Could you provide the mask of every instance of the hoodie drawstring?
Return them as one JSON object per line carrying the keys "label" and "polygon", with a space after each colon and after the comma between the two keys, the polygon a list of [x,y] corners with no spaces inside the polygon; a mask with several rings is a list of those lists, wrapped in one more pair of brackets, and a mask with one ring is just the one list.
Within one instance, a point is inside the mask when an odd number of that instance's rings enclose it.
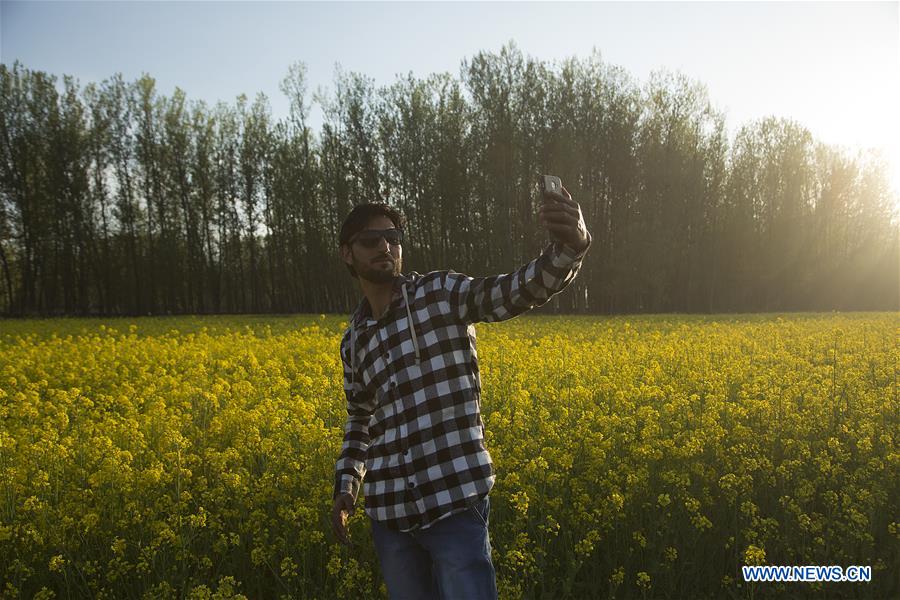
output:
{"label": "hoodie drawstring", "polygon": [[415,351],[417,364],[420,364],[420,353],[415,329],[412,318],[409,300],[407,294],[406,283],[402,287],[402,291],[404,296],[408,318],[408,323]]}
{"label": "hoodie drawstring", "polygon": [[355,323],[351,320],[351,340],[350,344],[351,362],[351,387],[354,382],[355,384],[356,362],[357,357],[356,350],[356,330]]}

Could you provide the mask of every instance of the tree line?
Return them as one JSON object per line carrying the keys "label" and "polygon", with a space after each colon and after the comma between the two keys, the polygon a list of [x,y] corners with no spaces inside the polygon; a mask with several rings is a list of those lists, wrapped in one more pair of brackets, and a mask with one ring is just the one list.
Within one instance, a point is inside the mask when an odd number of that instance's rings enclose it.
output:
{"label": "tree line", "polygon": [[[551,63],[525,56],[511,43],[495,53],[482,52],[462,61],[459,74],[407,75],[379,88],[365,75],[337,70],[334,91],[308,96],[303,63],[292,65],[280,86],[291,102],[289,116],[276,121],[264,94],[213,105],[189,100],[181,88],[165,98],[149,74],[129,83],[120,75],[85,85],[16,64],[0,66],[0,311],[6,316],[349,312],[358,300],[360,291],[342,266],[336,248],[341,220],[357,202],[386,201],[399,208],[408,220],[404,270],[428,271],[449,268],[475,276],[509,272],[538,255],[549,240],[535,220],[537,174],[556,173],[581,206],[594,241],[578,279],[542,311],[587,313],[730,312],[829,310],[897,310],[900,306],[898,199],[887,183],[887,167],[877,156],[823,145],[797,121],[774,117],[744,124],[730,140],[723,113],[712,105],[705,86],[678,73],[659,71],[642,83],[596,55]],[[317,133],[309,125],[310,101],[319,103],[326,118]]]}

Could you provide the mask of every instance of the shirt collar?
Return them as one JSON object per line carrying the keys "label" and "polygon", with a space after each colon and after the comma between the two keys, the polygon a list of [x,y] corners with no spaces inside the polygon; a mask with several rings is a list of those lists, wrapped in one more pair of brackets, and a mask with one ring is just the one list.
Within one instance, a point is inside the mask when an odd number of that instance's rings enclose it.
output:
{"label": "shirt collar", "polygon": [[[366,325],[368,320],[372,319],[371,307],[367,298],[364,296],[354,311],[352,320],[353,324],[359,327]],[[401,274],[394,278],[392,290],[392,298],[386,316],[397,305],[402,297],[401,287],[409,280],[409,277]]]}

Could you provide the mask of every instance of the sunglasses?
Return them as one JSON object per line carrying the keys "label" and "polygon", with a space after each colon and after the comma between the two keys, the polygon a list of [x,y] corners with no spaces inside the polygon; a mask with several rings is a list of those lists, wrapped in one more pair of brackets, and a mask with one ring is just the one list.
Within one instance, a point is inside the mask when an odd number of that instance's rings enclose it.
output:
{"label": "sunglasses", "polygon": [[358,241],[363,247],[371,249],[377,247],[383,237],[390,245],[400,245],[403,240],[403,234],[402,230],[395,228],[381,230],[365,230],[352,237],[350,241],[351,245],[354,241]]}

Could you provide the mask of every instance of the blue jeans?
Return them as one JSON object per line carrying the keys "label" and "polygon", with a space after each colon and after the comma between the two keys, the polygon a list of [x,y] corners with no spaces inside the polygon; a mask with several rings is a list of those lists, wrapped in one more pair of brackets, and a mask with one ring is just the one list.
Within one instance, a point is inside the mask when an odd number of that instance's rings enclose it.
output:
{"label": "blue jeans", "polygon": [[425,529],[408,532],[395,531],[370,518],[374,543],[391,600],[435,599],[446,600],[497,600],[496,577],[491,558],[491,549],[488,532],[490,505],[489,496],[470,505],[469,510],[444,518]]}

